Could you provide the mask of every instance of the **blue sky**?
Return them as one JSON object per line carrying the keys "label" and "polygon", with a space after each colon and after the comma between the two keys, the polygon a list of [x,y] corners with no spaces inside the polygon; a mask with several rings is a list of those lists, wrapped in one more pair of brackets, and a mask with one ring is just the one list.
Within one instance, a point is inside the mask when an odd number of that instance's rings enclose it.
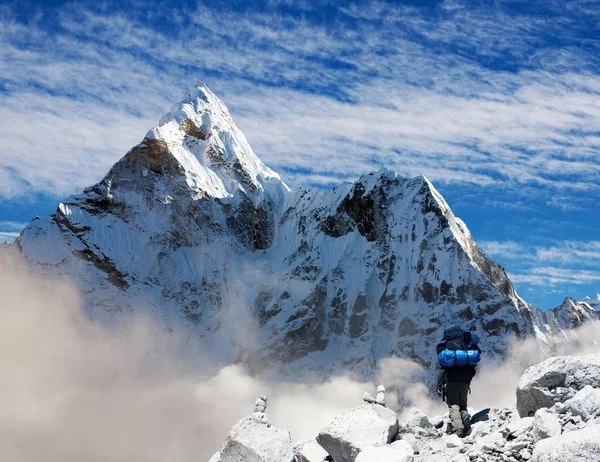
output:
{"label": "blue sky", "polygon": [[206,83],[227,105],[258,155],[293,187],[326,187],[387,166],[405,176],[427,175],[486,252],[505,267],[523,298],[545,309],[558,305],[566,295],[580,298],[600,292],[600,12],[599,0],[341,2],[276,0],[265,2],[187,1],[123,2],[3,2],[0,12],[0,239],[12,239],[33,216],[52,213],[61,199],[101,179],[108,170],[193,84]]}

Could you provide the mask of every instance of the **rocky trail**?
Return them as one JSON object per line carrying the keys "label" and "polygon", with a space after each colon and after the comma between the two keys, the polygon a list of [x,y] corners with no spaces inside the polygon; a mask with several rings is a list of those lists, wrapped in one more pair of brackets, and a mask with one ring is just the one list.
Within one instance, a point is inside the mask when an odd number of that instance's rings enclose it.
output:
{"label": "rocky trail", "polygon": [[469,434],[462,439],[447,432],[448,416],[429,416],[412,407],[400,421],[395,411],[386,407],[384,391],[379,387],[376,400],[366,393],[361,404],[340,414],[311,440],[293,444],[291,434],[270,424],[266,415],[267,400],[263,395],[257,399],[254,413],[235,424],[226,440],[209,462],[425,462],[493,462],[497,461],[512,462],[524,461],[539,462],[580,461],[596,462],[600,460],[600,353],[584,356],[566,356],[550,358],[526,370],[518,383],[515,405],[503,409],[491,408],[476,411],[470,408],[473,420]]}

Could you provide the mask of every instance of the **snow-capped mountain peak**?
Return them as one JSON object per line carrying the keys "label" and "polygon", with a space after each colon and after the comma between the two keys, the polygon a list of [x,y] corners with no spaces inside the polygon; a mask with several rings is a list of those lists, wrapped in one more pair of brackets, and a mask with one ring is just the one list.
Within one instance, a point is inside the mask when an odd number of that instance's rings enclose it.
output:
{"label": "snow-capped mountain peak", "polygon": [[583,301],[577,301],[570,297],[566,297],[561,305],[551,310],[546,314],[550,317],[553,316],[557,318],[558,324],[568,329],[578,327],[585,323],[587,320],[596,318],[596,314],[594,309],[591,304]]}
{"label": "snow-capped mountain peak", "polygon": [[150,173],[164,173],[181,177],[189,189],[196,195],[205,195],[222,199],[234,196],[238,192],[242,192],[256,203],[260,203],[263,199],[280,200],[283,194],[289,190],[278,174],[265,165],[256,155],[248,143],[244,135],[234,122],[226,106],[206,86],[199,86],[188,92],[166,115],[161,118],[158,126],[149,130],[141,144],[132,149],[125,158],[139,161],[142,175]]}

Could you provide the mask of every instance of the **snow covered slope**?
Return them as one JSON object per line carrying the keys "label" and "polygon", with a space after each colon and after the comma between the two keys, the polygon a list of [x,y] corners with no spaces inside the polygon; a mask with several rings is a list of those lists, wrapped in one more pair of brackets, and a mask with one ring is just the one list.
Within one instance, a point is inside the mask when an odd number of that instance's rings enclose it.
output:
{"label": "snow covered slope", "polygon": [[53,216],[34,220],[13,245],[40,271],[50,271],[73,277],[83,294],[90,316],[103,322],[114,322],[127,313],[149,311],[169,328],[188,329],[193,342],[201,343],[224,362],[242,361],[257,371],[267,367],[293,375],[306,370],[318,376],[350,369],[363,376],[372,373],[378,359],[391,355],[412,358],[428,368],[435,368],[434,347],[445,327],[456,322],[477,331],[487,354],[505,354],[507,335],[544,337],[548,331],[572,325],[570,315],[579,309],[568,304],[550,321],[517,295],[503,268],[486,257],[431,183],[425,177],[405,178],[389,170],[365,175],[353,183],[346,183],[329,190],[290,190],[281,179],[256,156],[224,105],[205,86],[190,91],[137,146],[116,163],[101,182],[62,202]]}
{"label": "snow covered slope", "polygon": [[597,314],[592,306],[588,303],[584,301],[576,301],[568,296],[560,306],[544,313],[546,322],[552,326],[554,331],[559,328],[564,329],[573,329],[581,326],[590,320],[597,319]]}

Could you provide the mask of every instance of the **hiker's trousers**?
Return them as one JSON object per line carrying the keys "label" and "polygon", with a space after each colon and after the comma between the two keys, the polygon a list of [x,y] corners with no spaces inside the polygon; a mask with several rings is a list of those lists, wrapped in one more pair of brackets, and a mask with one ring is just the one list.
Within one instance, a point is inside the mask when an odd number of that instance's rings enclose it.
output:
{"label": "hiker's trousers", "polygon": [[452,424],[453,431],[462,433],[465,429],[464,421],[469,417],[467,409],[467,401],[470,383],[458,381],[454,382],[449,381],[446,385],[446,402],[449,407],[449,414]]}

